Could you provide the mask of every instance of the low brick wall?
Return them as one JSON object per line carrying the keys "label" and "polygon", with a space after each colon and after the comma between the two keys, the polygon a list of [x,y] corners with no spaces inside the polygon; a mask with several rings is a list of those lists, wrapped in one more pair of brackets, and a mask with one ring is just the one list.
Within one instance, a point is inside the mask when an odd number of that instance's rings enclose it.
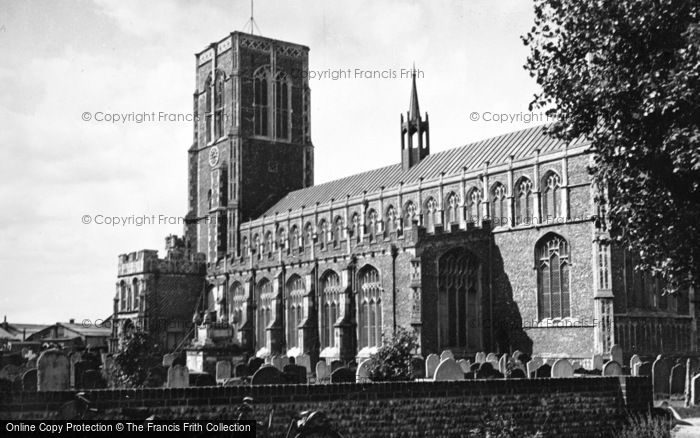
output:
{"label": "low brick wall", "polygon": [[[530,432],[542,431],[545,436],[587,437],[610,436],[628,412],[647,411],[652,403],[652,386],[649,377],[590,377],[585,378],[486,380],[350,384],[246,386],[232,387],[201,387],[177,389],[162,388],[131,390],[88,390],[88,396],[103,413],[105,418],[122,418],[121,408],[149,407],[161,418],[211,418],[230,419],[244,396],[252,396],[255,400],[256,417],[261,421],[273,407],[275,411],[274,434],[282,436],[291,416],[303,410],[324,410],[345,437],[460,437],[468,435],[468,430],[476,426],[486,411],[514,419],[517,424]],[[45,418],[72,397],[72,392],[0,393],[0,417],[7,419]]]}

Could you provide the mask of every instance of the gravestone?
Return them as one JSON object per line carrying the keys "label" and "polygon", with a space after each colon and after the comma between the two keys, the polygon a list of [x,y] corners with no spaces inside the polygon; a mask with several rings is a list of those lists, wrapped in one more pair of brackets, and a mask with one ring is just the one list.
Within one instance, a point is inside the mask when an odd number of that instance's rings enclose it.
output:
{"label": "gravestone", "polygon": [[423,358],[419,356],[415,356],[411,358],[412,375],[414,379],[420,379],[425,378],[425,373],[426,369],[425,366],[425,362]]}
{"label": "gravestone", "polygon": [[602,370],[603,363],[603,356],[600,354],[594,354],[592,357],[592,365],[593,369]]}
{"label": "gravestone", "polygon": [[441,353],[440,358],[440,362],[444,361],[446,359],[451,358],[449,359],[454,359],[454,355],[451,350],[445,350]]}
{"label": "gravestone", "polygon": [[574,369],[569,360],[564,358],[560,358],[554,362],[551,368],[551,377],[556,378],[561,378],[572,377]]}
{"label": "gravestone", "polygon": [[253,375],[251,379],[251,385],[263,385],[282,384],[283,382],[282,373],[275,367],[269,364],[265,364],[258,369]]}
{"label": "gravestone", "polygon": [[346,367],[340,367],[332,372],[330,377],[331,383],[354,383],[356,379],[355,373],[350,369]]}
{"label": "gravestone", "polygon": [[630,359],[630,369],[632,373],[633,376],[637,376],[636,371],[636,366],[642,362],[640,358],[637,354],[634,354]]}
{"label": "gravestone", "polygon": [[217,361],[216,366],[216,380],[217,382],[225,380],[231,378],[231,362],[227,360],[222,361]]}
{"label": "gravestone", "polygon": [[617,362],[612,360],[604,364],[602,371],[602,376],[622,376],[622,369],[621,365]]}
{"label": "gravestone", "polygon": [[22,386],[23,390],[29,392],[33,392],[37,391],[37,369],[33,368],[24,372],[22,376]]}
{"label": "gravestone", "polygon": [[105,383],[99,371],[93,369],[89,369],[84,372],[81,378],[82,386],[85,389],[100,389],[106,387]]}
{"label": "gravestone", "polygon": [[168,367],[172,366],[174,361],[178,356],[178,354],[170,353],[163,355],[162,364],[162,366],[167,367]]}
{"label": "gravestone", "polygon": [[453,358],[448,358],[441,361],[437,367],[435,371],[434,378],[435,381],[445,381],[460,380],[464,380],[464,373],[459,365]]}
{"label": "gravestone", "polygon": [[548,364],[542,364],[535,372],[535,377],[538,378],[551,377],[551,369],[552,367]]}
{"label": "gravestone", "polygon": [[527,377],[525,371],[521,368],[514,368],[510,370],[508,374],[508,378],[515,379],[520,379],[525,378]]}
{"label": "gravestone", "polygon": [[486,361],[486,354],[483,352],[477,352],[475,356],[475,363],[482,363]]}
{"label": "gravestone", "polygon": [[312,373],[311,372],[311,359],[309,355],[307,354],[302,354],[295,357],[295,364],[297,365],[304,366],[306,369],[307,375]]}
{"label": "gravestone", "polygon": [[500,372],[506,374],[508,368],[509,358],[508,354],[503,354],[500,358],[498,362],[498,367]]}
{"label": "gravestone", "polygon": [[652,371],[653,391],[655,395],[668,395],[670,391],[669,385],[670,379],[670,367],[668,362],[664,357],[659,357],[652,363]]}
{"label": "gravestone", "polygon": [[691,401],[692,405],[696,406],[700,404],[700,373],[692,378],[691,385]]}
{"label": "gravestone", "polygon": [[622,348],[619,344],[615,344],[610,347],[610,350],[611,360],[617,362],[618,364],[622,364],[623,362],[623,352]]}
{"label": "gravestone", "polygon": [[288,364],[284,366],[283,375],[285,379],[288,383],[297,384],[307,384],[307,372],[305,367],[300,365],[294,364]]}
{"label": "gravestone", "polygon": [[265,363],[264,359],[257,357],[251,357],[248,361],[248,375],[252,375]]}
{"label": "gravestone", "polygon": [[70,364],[67,356],[62,351],[55,349],[49,349],[40,354],[37,364],[37,391],[59,391],[69,389],[70,381]]}
{"label": "gravestone", "polygon": [[344,365],[340,360],[333,360],[330,365],[330,368],[331,374],[338,369],[339,369],[345,366]]}
{"label": "gravestone", "polygon": [[677,364],[671,368],[669,386],[671,395],[678,394],[684,394],[685,390],[685,377],[686,369],[685,365],[681,364]]}
{"label": "gravestone", "polygon": [[434,375],[435,370],[440,362],[439,357],[435,354],[429,354],[426,359],[425,364],[426,370],[425,374],[425,378],[432,379]]}
{"label": "gravestone", "polygon": [[646,361],[639,364],[637,374],[639,376],[652,376],[652,362],[651,362]]}
{"label": "gravestone", "polygon": [[490,362],[491,362],[494,368],[494,369],[498,368],[498,359],[499,361],[498,355],[497,355],[494,353],[490,353],[486,356],[485,361]]}
{"label": "gravestone", "polygon": [[235,366],[234,371],[234,377],[240,378],[249,376],[248,367],[246,364],[240,363]]}
{"label": "gravestone", "polygon": [[184,388],[189,386],[189,372],[188,368],[182,365],[174,365],[168,368],[167,383],[167,387],[172,388]]}
{"label": "gravestone", "polygon": [[280,356],[276,355],[272,357],[271,362],[272,366],[273,366],[279,370],[282,371],[284,367],[283,359],[282,356]]}
{"label": "gravestone", "polygon": [[316,378],[317,382],[327,382],[330,377],[330,371],[328,366],[325,361],[322,360],[316,363]]}
{"label": "gravestone", "polygon": [[467,373],[471,372],[471,367],[470,369],[471,364],[468,360],[464,359],[461,359],[457,361],[458,364],[461,368],[463,372],[463,373]]}
{"label": "gravestone", "polygon": [[541,358],[537,356],[535,357],[534,357],[528,362],[526,366],[527,372],[528,377],[530,378],[535,377],[534,374],[543,364],[543,362]]}
{"label": "gravestone", "polygon": [[370,361],[366,360],[361,362],[359,366],[357,367],[356,372],[356,383],[362,383],[370,381],[368,375],[369,377],[369,369]]}

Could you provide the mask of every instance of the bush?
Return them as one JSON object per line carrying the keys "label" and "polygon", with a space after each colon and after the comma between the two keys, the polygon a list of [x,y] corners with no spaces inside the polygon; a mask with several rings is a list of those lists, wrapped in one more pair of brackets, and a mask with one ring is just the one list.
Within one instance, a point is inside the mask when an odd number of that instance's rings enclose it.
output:
{"label": "bush", "polygon": [[469,431],[469,438],[539,438],[542,433],[529,434],[522,428],[518,425],[516,420],[512,417],[490,412],[486,412],[480,419],[479,425]]}
{"label": "bush", "polygon": [[673,425],[670,419],[652,415],[648,412],[646,415],[638,414],[629,416],[625,424],[616,435],[617,438],[670,438]]}
{"label": "bush", "polygon": [[120,341],[120,350],[114,355],[114,364],[113,369],[109,371],[111,384],[116,387],[133,388],[144,386],[149,375],[149,370],[154,367],[162,363],[162,352],[158,344],[147,334],[143,332],[133,332]]}
{"label": "bush", "polygon": [[405,381],[413,379],[411,362],[418,346],[417,336],[413,332],[403,328],[399,328],[396,333],[389,338],[385,338],[383,344],[376,353],[369,358],[368,376],[371,381]]}

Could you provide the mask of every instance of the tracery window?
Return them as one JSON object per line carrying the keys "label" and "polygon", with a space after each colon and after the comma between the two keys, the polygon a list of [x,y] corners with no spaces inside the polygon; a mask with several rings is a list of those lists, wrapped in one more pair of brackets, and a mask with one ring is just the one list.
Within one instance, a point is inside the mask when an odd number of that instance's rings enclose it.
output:
{"label": "tracery window", "polygon": [[453,192],[448,195],[447,200],[447,224],[459,223],[459,196]]}
{"label": "tracery window", "polygon": [[133,307],[136,311],[140,309],[140,299],[139,280],[135,278],[134,277],[132,284],[132,290],[134,298],[133,299]]}
{"label": "tracery window", "polygon": [[370,209],[367,214],[368,220],[368,232],[372,240],[376,240],[378,238],[379,228],[379,220],[377,211],[373,209]]}
{"label": "tracery window", "polygon": [[229,311],[229,322],[234,330],[234,336],[240,341],[239,333],[243,322],[243,316],[245,300],[245,292],[241,284],[236,282],[231,285],[229,293],[230,296],[228,301]]}
{"label": "tracery window", "polygon": [[482,221],[480,219],[482,215],[481,212],[481,203],[482,197],[481,192],[478,188],[474,187],[468,192],[467,203],[468,210],[467,215],[468,215],[467,220],[469,222],[473,222],[478,224]]}
{"label": "tracery window", "polygon": [[217,72],[214,88],[215,88],[214,95],[214,136],[216,140],[224,136],[224,95],[225,77],[222,71]]}
{"label": "tracery window", "polygon": [[505,186],[500,183],[496,183],[492,188],[491,197],[491,219],[493,222],[494,227],[508,225],[508,218],[506,194],[507,192]]}
{"label": "tracery window", "polygon": [[438,313],[439,341],[441,348],[464,348],[472,350],[480,347],[481,325],[479,313],[480,304],[479,293],[479,265],[476,258],[464,248],[457,247],[449,251],[438,259]]}
{"label": "tracery window", "polygon": [[352,234],[353,237],[356,242],[359,242],[361,237],[360,228],[360,216],[356,213],[354,213],[351,218]]}
{"label": "tracery window", "polygon": [[287,334],[286,336],[288,349],[300,346],[299,339],[299,332],[298,327],[303,321],[303,300],[306,292],[305,288],[304,281],[299,275],[293,275],[287,282],[286,288],[287,292],[287,298],[286,302],[287,310]]}
{"label": "tracery window", "polygon": [[537,279],[538,289],[538,307],[540,319],[553,318],[562,318],[570,316],[570,308],[569,249],[567,241],[563,238],[555,234],[548,234],[536,246]]}
{"label": "tracery window", "polygon": [[321,348],[332,347],[336,347],[334,331],[334,326],[341,314],[341,304],[342,306],[340,278],[336,272],[328,271],[321,279],[320,283],[321,327]]}
{"label": "tracery window", "polygon": [[532,223],[533,212],[532,209],[532,183],[528,178],[523,177],[516,183],[515,190],[515,216],[514,221],[515,225],[520,225],[524,224],[528,225]]}
{"label": "tracery window", "polygon": [[377,347],[381,345],[382,325],[382,312],[381,285],[378,270],[371,266],[367,266],[361,271],[358,277],[358,314],[359,348],[372,347]]}
{"label": "tracery window", "polygon": [[343,237],[344,223],[342,217],[338,216],[335,220],[332,234],[334,247],[338,247],[342,241]]}
{"label": "tracery window", "polygon": [[404,210],[405,216],[404,227],[408,228],[412,227],[415,220],[417,216],[417,210],[415,205],[413,202],[409,201],[405,206]]}
{"label": "tracery window", "polygon": [[388,206],[386,213],[386,233],[394,232],[398,232],[400,229],[400,217],[399,219],[396,209],[392,206]]}
{"label": "tracery window", "polygon": [[297,225],[293,225],[290,230],[289,239],[289,248],[293,250],[299,247],[299,233]]}
{"label": "tracery window", "polygon": [[545,177],[543,181],[542,202],[542,222],[548,222],[555,221],[561,213],[560,205],[561,201],[560,196],[560,176],[553,172],[549,172]]}
{"label": "tracery window", "polygon": [[426,200],[425,205],[425,211],[424,224],[427,229],[432,230],[436,223],[436,215],[438,206],[437,201],[431,197]]}
{"label": "tracery window", "polygon": [[273,285],[268,279],[262,279],[258,284],[256,288],[257,296],[257,321],[256,328],[257,342],[258,348],[266,347],[269,348],[266,335],[268,326],[269,326],[272,320],[272,315],[273,308],[272,303],[274,294],[273,293]]}

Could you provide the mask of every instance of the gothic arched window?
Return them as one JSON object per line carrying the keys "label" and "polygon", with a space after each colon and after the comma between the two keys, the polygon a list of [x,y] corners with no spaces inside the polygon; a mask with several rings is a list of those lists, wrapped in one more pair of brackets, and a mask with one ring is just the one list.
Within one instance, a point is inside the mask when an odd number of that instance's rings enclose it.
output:
{"label": "gothic arched window", "polygon": [[441,256],[438,260],[438,314],[439,340],[440,348],[452,348],[474,350],[479,349],[481,341],[480,302],[479,264],[476,258],[464,248],[456,247]]}
{"label": "gothic arched window", "polygon": [[452,192],[447,196],[447,224],[459,223],[459,197],[456,193]]}
{"label": "gothic arched window", "polygon": [[313,241],[314,239],[313,234],[314,236],[313,228],[312,224],[309,222],[305,225],[304,234],[304,245],[305,247],[309,247],[313,246],[314,242]]}
{"label": "gothic arched window", "polygon": [[273,293],[273,285],[268,279],[262,279],[258,284],[256,288],[257,296],[257,316],[256,327],[257,343],[258,349],[265,347],[269,348],[266,335],[268,326],[269,326],[272,320],[272,311],[273,307],[272,303],[274,294]]}
{"label": "gothic arched window", "polygon": [[373,209],[370,209],[367,214],[368,224],[367,222],[368,232],[369,236],[370,234],[370,239],[374,241],[378,238],[379,228],[379,219],[377,211]]}
{"label": "gothic arched window", "polygon": [[244,236],[242,239],[241,244],[241,257],[247,257],[249,252],[249,245],[248,238]]}
{"label": "gothic arched window", "polygon": [[567,241],[559,235],[553,234],[548,234],[539,241],[535,250],[535,258],[537,273],[538,299],[539,319],[570,317],[570,311],[569,249]]}
{"label": "gothic arched window", "polygon": [[263,252],[263,248],[262,248],[259,235],[256,233],[253,238],[253,248],[252,248],[257,254],[261,254]]}
{"label": "gothic arched window", "polygon": [[289,247],[290,246],[288,242],[287,241],[287,233],[285,229],[286,228],[279,228],[277,232],[278,238],[278,240],[277,240],[279,248],[285,249]]}
{"label": "gothic arched window", "polygon": [[404,210],[404,218],[405,216],[404,227],[408,228],[412,227],[417,217],[417,210],[415,204],[410,201],[405,204]]}
{"label": "gothic arched window", "polygon": [[321,327],[321,348],[331,347],[335,347],[334,325],[340,316],[342,301],[340,296],[341,292],[340,278],[334,271],[328,271],[321,279],[320,283]]}
{"label": "gothic arched window", "polygon": [[294,348],[300,346],[299,339],[299,333],[298,328],[303,320],[303,300],[306,293],[304,281],[300,276],[295,274],[290,277],[286,285],[287,298],[286,303],[287,325],[287,332],[286,336],[288,349]]}
{"label": "gothic arched window", "polygon": [[318,224],[318,228],[317,230],[319,238],[319,240],[321,243],[321,248],[326,248],[328,241],[328,237],[329,229],[327,221],[325,219],[321,219]]}
{"label": "gothic arched window", "polygon": [[214,88],[214,136],[216,140],[224,136],[224,102],[225,104],[224,95],[225,77],[222,71],[217,72]]}
{"label": "gothic arched window", "polygon": [[542,192],[542,221],[545,222],[556,220],[560,213],[560,205],[561,201],[560,196],[560,179],[559,175],[553,172],[548,172],[543,179],[542,184],[543,189]]}
{"label": "gothic arched window", "polygon": [[398,233],[401,227],[400,224],[400,219],[396,210],[393,206],[389,206],[386,211],[386,233],[394,232]]}
{"label": "gothic arched window", "polygon": [[477,187],[473,187],[468,193],[467,198],[467,222],[472,222],[478,224],[480,223],[481,213],[481,205],[482,195],[481,191]]}
{"label": "gothic arched window", "polygon": [[276,138],[281,139],[288,139],[290,131],[289,127],[290,123],[290,102],[291,86],[285,73],[281,72],[277,74],[275,81],[275,114]]}
{"label": "gothic arched window", "polygon": [[334,247],[338,247],[342,241],[343,237],[344,222],[342,217],[338,216],[334,220],[334,225],[332,234]]}
{"label": "gothic arched window", "polygon": [[267,255],[268,254],[272,252],[274,248],[274,243],[273,236],[271,231],[267,231],[265,234],[264,240],[264,244],[265,248],[264,251]]}
{"label": "gothic arched window", "polygon": [[354,213],[351,218],[352,230],[352,235],[356,242],[359,242],[361,237],[360,228],[360,217],[358,213]]}
{"label": "gothic arched window", "polygon": [[427,229],[432,230],[436,223],[437,202],[434,198],[430,197],[425,201],[425,207],[424,224]]}
{"label": "gothic arched window", "polygon": [[532,182],[526,177],[521,177],[515,185],[515,205],[514,224],[519,225],[524,224],[528,225],[532,223],[533,212],[532,209]]}
{"label": "gothic arched window", "polygon": [[263,68],[258,70],[255,74],[253,79],[254,97],[253,105],[254,113],[254,135],[268,136],[268,112],[269,108],[268,103],[268,75],[267,70]]}
{"label": "gothic arched window", "polygon": [[359,348],[372,347],[377,347],[381,345],[382,325],[382,314],[381,285],[378,270],[371,266],[367,266],[361,270],[358,276],[359,287],[358,294],[358,312]]}
{"label": "gothic arched window", "polygon": [[297,225],[293,225],[290,229],[289,240],[289,247],[293,250],[299,247],[299,233]]}
{"label": "gothic arched window", "polygon": [[136,310],[140,310],[140,299],[139,280],[135,278],[134,278],[132,283],[133,301],[133,308]]}
{"label": "gothic arched window", "polygon": [[506,204],[506,188],[501,183],[497,183],[492,187],[491,196],[491,218],[494,227],[499,226],[504,226],[508,224],[508,216]]}
{"label": "gothic arched window", "polygon": [[239,342],[241,341],[239,334],[243,322],[245,298],[245,292],[241,284],[236,282],[230,286],[229,293],[229,298],[227,301],[229,308],[228,315],[229,313],[229,322],[234,330],[234,335]]}
{"label": "gothic arched window", "polygon": [[212,76],[210,74],[205,82],[204,86],[205,102],[205,114],[204,123],[205,139],[206,143],[210,143],[212,140],[212,120],[214,109],[213,82]]}

